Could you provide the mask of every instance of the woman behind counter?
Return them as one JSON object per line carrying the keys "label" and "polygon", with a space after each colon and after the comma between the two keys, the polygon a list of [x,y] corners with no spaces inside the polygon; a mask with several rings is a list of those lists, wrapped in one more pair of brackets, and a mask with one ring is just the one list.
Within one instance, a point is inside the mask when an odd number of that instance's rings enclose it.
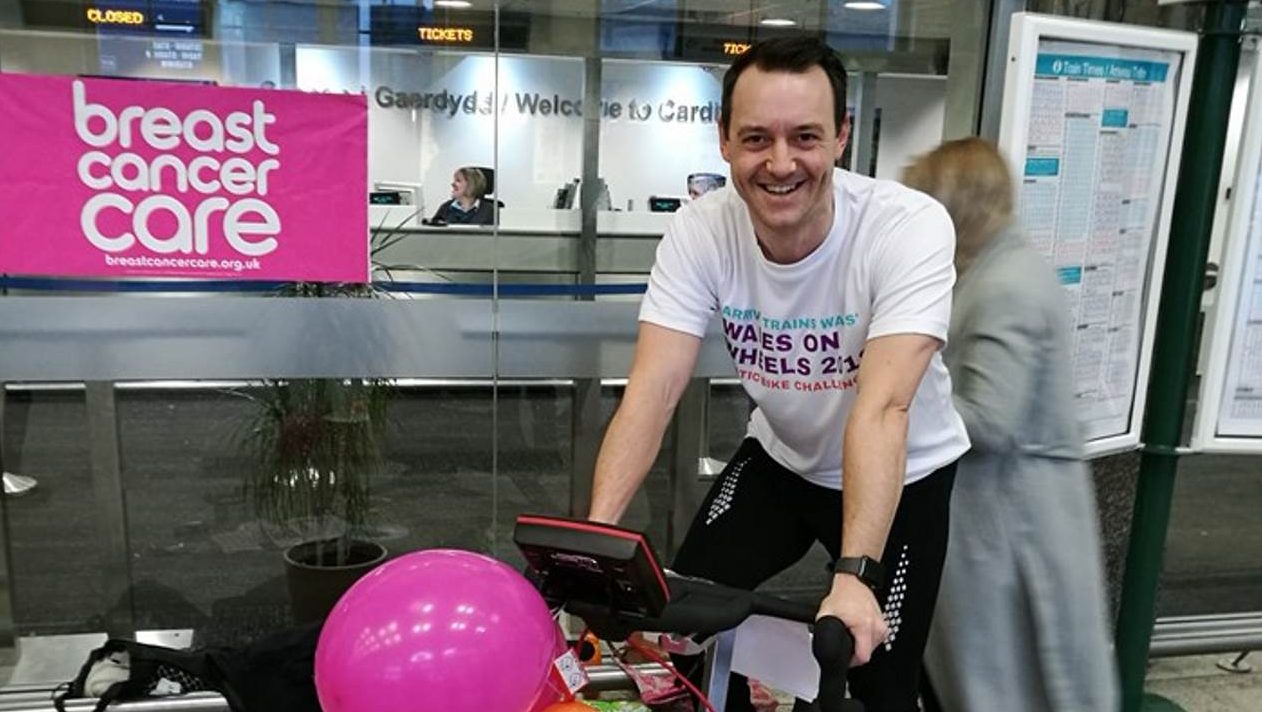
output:
{"label": "woman behind counter", "polygon": [[443,203],[429,220],[431,224],[450,224],[489,225],[495,222],[495,210],[494,201],[483,199],[487,193],[487,178],[480,169],[465,166],[457,169],[453,175],[451,186],[452,190],[452,199]]}
{"label": "woman behind counter", "polygon": [[1068,309],[1052,269],[1012,226],[1013,185],[1006,161],[991,144],[976,138],[946,143],[905,170],[903,182],[934,197],[946,207],[955,225],[957,282],[944,360],[950,372],[956,407],[966,425],[973,449],[959,460],[951,507],[949,541],[940,592],[924,657],[929,680],[945,712],[1110,712],[1118,708],[1118,688],[1106,622],[1104,585],[1094,495],[1084,463],[1074,403]]}

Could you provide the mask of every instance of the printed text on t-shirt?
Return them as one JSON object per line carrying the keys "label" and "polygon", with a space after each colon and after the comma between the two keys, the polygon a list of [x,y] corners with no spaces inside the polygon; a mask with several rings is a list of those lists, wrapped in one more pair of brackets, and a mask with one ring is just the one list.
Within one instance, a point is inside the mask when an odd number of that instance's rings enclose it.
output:
{"label": "printed text on t-shirt", "polygon": [[788,389],[806,391],[845,390],[854,386],[854,377],[859,368],[863,352],[847,353],[844,347],[843,331],[859,323],[859,314],[849,313],[802,317],[773,317],[765,315],[756,309],[724,306],[721,311],[724,331],[728,350],[742,379],[772,389]]}

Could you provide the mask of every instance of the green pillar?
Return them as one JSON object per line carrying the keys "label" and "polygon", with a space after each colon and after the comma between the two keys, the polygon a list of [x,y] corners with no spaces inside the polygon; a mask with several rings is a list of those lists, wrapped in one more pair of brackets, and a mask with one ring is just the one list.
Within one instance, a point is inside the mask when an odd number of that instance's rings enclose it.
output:
{"label": "green pillar", "polygon": [[1246,8],[1244,0],[1218,0],[1207,5],[1192,87],[1158,317],[1143,436],[1143,448],[1116,637],[1124,712],[1137,712],[1142,708],[1144,683],[1155,610],[1156,591],[1161,571],[1185,408],[1185,399],[1194,363],[1194,341],[1229,114],[1240,51],[1240,31]]}

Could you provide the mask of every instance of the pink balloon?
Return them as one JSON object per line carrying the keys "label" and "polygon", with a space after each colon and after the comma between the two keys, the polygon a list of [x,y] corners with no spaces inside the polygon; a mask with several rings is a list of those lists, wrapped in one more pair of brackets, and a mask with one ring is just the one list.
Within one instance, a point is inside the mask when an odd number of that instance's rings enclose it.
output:
{"label": "pink balloon", "polygon": [[422,709],[449,712],[527,712],[556,693],[548,678],[553,661],[565,644],[544,600],[526,579],[507,565],[480,554],[455,550],[426,550],[405,555],[380,566],[356,582],[339,601],[323,625],[316,650],[315,681],[323,712],[414,712]]}

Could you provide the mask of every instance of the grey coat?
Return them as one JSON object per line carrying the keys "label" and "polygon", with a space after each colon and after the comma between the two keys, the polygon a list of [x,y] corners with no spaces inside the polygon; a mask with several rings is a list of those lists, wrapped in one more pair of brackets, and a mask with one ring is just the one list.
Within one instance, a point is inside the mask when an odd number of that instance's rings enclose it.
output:
{"label": "grey coat", "polygon": [[959,461],[952,502],[948,552],[925,661],[933,684],[947,712],[1077,711],[1108,712],[1118,709],[1118,690],[1106,619],[1103,580],[1094,496],[1081,456],[1081,442],[1074,409],[1070,335],[1064,295],[1049,266],[1015,232],[1007,232],[987,245],[957,282],[945,361],[951,373],[956,403],[974,447]]}

